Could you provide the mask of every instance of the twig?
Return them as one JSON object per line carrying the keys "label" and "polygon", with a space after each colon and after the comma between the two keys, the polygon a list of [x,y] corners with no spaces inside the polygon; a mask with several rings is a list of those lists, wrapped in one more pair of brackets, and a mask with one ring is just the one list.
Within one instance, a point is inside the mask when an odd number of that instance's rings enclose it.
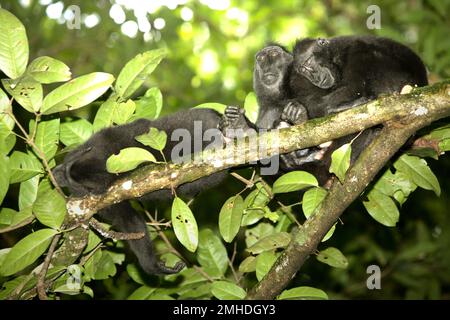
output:
{"label": "twig", "polygon": [[228,263],[232,272],[236,283],[239,283],[241,278],[238,276],[234,268],[233,264],[236,256],[237,250],[237,242],[234,242],[233,251],[231,258],[228,259]]}
{"label": "twig", "polygon": [[45,277],[53,255],[59,240],[60,239],[62,234],[60,233],[54,236],[48,251],[41,270],[38,276],[37,281],[36,289],[37,289],[39,299],[42,300],[47,300],[48,298],[46,294],[45,283]]}
{"label": "twig", "polygon": [[[6,113],[11,117],[22,133],[26,139],[27,144],[32,148],[41,160],[47,173],[48,173],[50,179],[56,190],[64,197],[66,197],[64,193],[60,187],[59,186],[52,172],[49,164],[43,151],[38,148],[27,132],[16,118],[11,110],[8,110]],[[35,126],[36,128],[38,124],[36,122]],[[12,104],[12,99],[10,103]]]}

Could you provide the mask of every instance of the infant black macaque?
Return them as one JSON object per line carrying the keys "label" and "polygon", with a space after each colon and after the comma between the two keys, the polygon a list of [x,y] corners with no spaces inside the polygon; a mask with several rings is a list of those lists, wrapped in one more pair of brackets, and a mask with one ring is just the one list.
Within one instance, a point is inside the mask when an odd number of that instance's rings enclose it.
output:
{"label": "infant black macaque", "polygon": [[[405,85],[418,86],[424,86],[428,84],[426,68],[421,60],[411,49],[390,39],[372,36],[344,36],[328,39],[305,39],[296,42],[294,49],[294,59],[289,76],[289,96],[297,101],[307,109],[309,118],[321,117],[352,108],[377,98],[382,94],[398,93]],[[377,129],[367,129],[352,142],[352,164],[377,133]],[[340,146],[351,141],[357,134],[335,140],[324,158],[324,163],[328,168],[330,160],[331,153]]]}
{"label": "infant black macaque", "polygon": [[[208,147],[214,147],[223,144],[223,137],[218,128],[222,116],[213,110],[207,109],[189,109],[152,121],[144,119],[140,119],[128,124],[107,128],[95,134],[87,141],[66,156],[63,164],[57,166],[53,171],[58,184],[62,187],[67,187],[73,196],[80,197],[89,194],[100,194],[105,192],[111,184],[120,178],[124,177],[127,173],[116,175],[106,171],[106,161],[112,155],[127,147],[137,147],[144,148],[151,152],[159,162],[163,160],[159,152],[138,142],[134,137],[147,133],[152,126],[167,133],[167,143],[163,151],[165,158],[169,161],[181,161],[182,156],[190,156],[171,152],[179,149],[180,143],[180,136],[190,140],[184,143],[190,144],[192,153],[200,151]],[[132,251],[138,259],[140,265],[146,273],[155,275],[177,273],[183,268],[184,264],[180,262],[172,268],[167,266],[157,258],[143,217],[133,209],[127,200],[104,209],[99,212],[100,217],[112,224],[113,228],[125,233],[144,232],[145,238],[127,241]],[[176,190],[178,196],[193,196],[201,191],[214,187],[226,178],[226,172],[219,172],[180,186]],[[143,196],[141,200],[166,200],[172,198],[172,190],[159,190]],[[209,129],[209,138],[204,139],[203,134]],[[177,128],[179,134],[172,135]]]}
{"label": "infant black macaque", "polygon": [[426,69],[420,58],[409,48],[390,39],[372,36],[344,36],[328,39],[305,39],[296,42],[294,49],[294,59],[289,76],[289,96],[299,102],[307,109],[309,118],[321,117],[351,108],[377,98],[381,94],[388,94],[400,91],[406,85],[424,86],[428,84]]}

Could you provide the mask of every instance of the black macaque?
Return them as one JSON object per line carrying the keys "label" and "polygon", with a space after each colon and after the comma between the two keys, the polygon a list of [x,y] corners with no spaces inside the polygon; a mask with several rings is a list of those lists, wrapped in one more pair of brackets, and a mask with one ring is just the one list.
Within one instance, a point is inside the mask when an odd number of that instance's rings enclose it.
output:
{"label": "black macaque", "polygon": [[[254,90],[256,94],[259,106],[259,111],[257,120],[254,126],[244,115],[244,110],[238,107],[232,106],[227,107],[224,114],[224,121],[223,132],[226,128],[233,129],[242,129],[240,133],[246,134],[247,129],[269,129],[280,128],[305,122],[308,118],[306,109],[294,99],[290,99],[288,95],[289,83],[288,73],[293,61],[293,56],[284,48],[277,44],[269,45],[257,52],[255,59],[253,82]],[[305,163],[314,161],[320,151],[316,147],[314,151],[307,149],[298,150],[290,153],[281,155],[281,165],[283,169],[299,166]]]}
{"label": "black macaque", "polygon": [[[136,141],[135,137],[148,132],[150,127],[165,131],[168,137],[166,146],[163,151],[165,158],[169,161],[177,160],[190,155],[172,154],[179,142],[180,137],[185,137],[189,139],[188,144],[193,148],[192,153],[200,151],[210,146],[214,147],[223,144],[223,137],[218,128],[221,118],[220,114],[211,109],[189,109],[152,121],[144,119],[140,119],[128,124],[107,128],[95,134],[87,141],[66,156],[63,164],[57,166],[53,171],[58,184],[62,187],[67,187],[73,196],[79,197],[89,194],[100,194],[105,192],[111,184],[120,178],[124,177],[127,173],[116,175],[106,171],[106,161],[111,155],[119,153],[121,149],[129,147],[138,147],[145,148],[153,154],[158,161],[164,160],[159,152],[143,145]],[[180,262],[172,268],[165,265],[163,261],[158,260],[148,234],[145,220],[138,212],[133,209],[128,200],[104,209],[99,212],[100,217],[110,223],[118,231],[127,233],[140,232],[145,232],[145,238],[127,241],[131,250],[136,256],[142,268],[146,273],[155,275],[177,273],[183,268],[184,264]],[[221,182],[226,176],[226,172],[218,172],[207,177],[179,186],[176,191],[178,196],[193,196],[201,191],[213,187]],[[159,190],[143,196],[142,200],[166,200],[172,197],[172,190]],[[210,129],[215,129],[210,131],[209,137],[203,139],[203,134]],[[172,135],[177,128],[179,134]]]}
{"label": "black macaque", "polygon": [[[309,118],[321,117],[352,108],[377,98],[382,94],[398,93],[405,85],[424,86],[428,84],[426,68],[420,58],[409,48],[397,42],[386,38],[371,36],[344,36],[328,39],[305,39],[296,42],[294,49],[294,59],[289,75],[289,96],[304,106],[307,110]],[[377,129],[367,129],[352,142],[352,164],[377,133]],[[356,134],[335,140],[324,158],[323,164],[328,168],[331,160],[331,153],[339,147],[355,138]]]}
{"label": "black macaque", "polygon": [[305,39],[296,42],[294,49],[294,59],[289,76],[289,96],[299,102],[307,109],[309,118],[321,117],[351,108],[377,98],[381,94],[388,94],[400,91],[406,85],[424,86],[428,84],[426,68],[420,58],[409,48],[390,39],[372,36],[344,36],[328,39]]}
{"label": "black macaque", "polygon": [[[426,69],[420,58],[411,50],[405,46],[389,39],[371,36],[348,36],[329,39],[304,39],[296,43],[293,56],[281,46],[273,45],[264,48],[257,53],[254,74],[254,88],[260,107],[260,112],[256,124],[256,128],[281,128],[283,124],[290,125],[298,124],[310,119],[324,116],[351,108],[375,99],[381,94],[387,94],[398,92],[407,84],[421,86],[427,85]],[[351,141],[357,135],[352,135],[335,140],[330,146],[295,151],[281,156],[283,170],[305,170],[314,173],[322,184],[329,180],[328,168],[331,161],[331,153],[342,145]],[[377,133],[377,129],[369,129],[360,134],[352,144],[352,163],[357,158]],[[242,111],[228,108],[225,113],[232,128],[233,124],[244,125]]]}

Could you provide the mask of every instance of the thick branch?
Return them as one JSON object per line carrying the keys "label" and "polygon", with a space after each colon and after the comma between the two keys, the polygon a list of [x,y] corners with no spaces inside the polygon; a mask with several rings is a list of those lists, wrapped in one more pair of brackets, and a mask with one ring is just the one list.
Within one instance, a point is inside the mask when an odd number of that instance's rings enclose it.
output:
{"label": "thick branch", "polygon": [[[203,161],[193,161],[185,164],[149,165],[135,171],[128,177],[118,181],[103,195],[93,195],[78,199],[70,199],[68,203],[68,210],[74,220],[85,220],[101,209],[124,200],[136,198],[153,191],[164,189],[170,189],[184,183],[190,182],[219,171],[279,154],[318,145],[322,143],[336,139],[391,120],[398,120],[407,118],[411,122],[417,122],[426,119],[428,123],[450,115],[449,101],[450,97],[450,80],[431,86],[417,89],[406,95],[393,95],[384,97],[359,107],[324,118],[311,120],[301,125],[265,133],[256,137],[256,141],[252,141],[238,145],[230,145],[220,150],[210,150],[202,153],[195,160],[201,159]],[[263,153],[254,146],[266,145],[266,149]]]}

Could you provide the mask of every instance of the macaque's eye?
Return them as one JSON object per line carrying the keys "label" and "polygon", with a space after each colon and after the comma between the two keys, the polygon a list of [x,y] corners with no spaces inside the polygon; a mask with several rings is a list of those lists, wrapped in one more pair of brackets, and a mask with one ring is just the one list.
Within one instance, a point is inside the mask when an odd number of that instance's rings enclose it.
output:
{"label": "macaque's eye", "polygon": [[323,46],[325,46],[329,44],[329,41],[326,39],[321,39],[321,38],[317,40],[318,45]]}
{"label": "macaque's eye", "polygon": [[276,57],[279,56],[280,52],[276,50],[271,50],[270,52],[270,56],[272,57]]}
{"label": "macaque's eye", "polygon": [[264,61],[265,57],[266,56],[259,54],[261,55],[257,55],[256,58],[257,61],[260,62]]}

